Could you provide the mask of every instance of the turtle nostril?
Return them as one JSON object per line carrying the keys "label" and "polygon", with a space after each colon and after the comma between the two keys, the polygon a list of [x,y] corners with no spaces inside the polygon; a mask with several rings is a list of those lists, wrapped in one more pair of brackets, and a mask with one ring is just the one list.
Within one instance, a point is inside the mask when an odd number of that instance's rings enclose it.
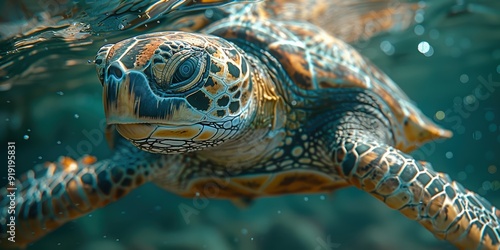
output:
{"label": "turtle nostril", "polygon": [[107,74],[109,78],[109,76],[113,76],[117,79],[121,79],[123,75],[123,74],[122,70],[117,67],[118,66],[111,65],[108,69],[108,70]]}

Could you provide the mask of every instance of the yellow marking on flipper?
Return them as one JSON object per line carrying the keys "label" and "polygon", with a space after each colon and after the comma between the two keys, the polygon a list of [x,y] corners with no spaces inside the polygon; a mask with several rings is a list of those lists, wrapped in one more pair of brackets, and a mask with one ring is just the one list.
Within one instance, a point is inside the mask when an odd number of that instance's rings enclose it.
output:
{"label": "yellow marking on flipper", "polygon": [[97,188],[98,187],[87,184],[83,184],[83,189],[85,193],[86,197],[92,205],[90,206],[95,206],[95,204],[98,204],[101,199],[101,198],[97,192]]}
{"label": "yellow marking on flipper", "polygon": [[97,158],[96,157],[87,155],[88,156],[84,156],[81,161],[82,161],[83,164],[89,165],[93,164],[97,162]]}
{"label": "yellow marking on flipper", "polygon": [[61,157],[60,162],[64,170],[68,172],[73,172],[77,170],[78,169],[78,165],[76,161],[69,157]]}
{"label": "yellow marking on flipper", "polygon": [[[73,204],[75,205],[78,211],[76,217],[82,216],[81,215],[81,213],[84,212],[89,211],[91,208],[88,203],[82,195],[86,195],[83,192],[79,194],[81,183],[78,183],[76,179],[71,179],[66,185],[66,191]],[[69,208],[67,209],[71,211],[76,210],[73,208]]]}
{"label": "yellow marking on flipper", "polygon": [[[376,159],[379,155],[375,152],[368,152],[362,157],[358,163],[358,166],[356,170],[356,175],[357,175],[362,178],[364,176],[370,171],[373,170],[373,166],[371,165],[372,161]],[[369,192],[375,190],[375,186],[372,182],[368,181],[367,183],[367,179],[363,179],[363,188],[367,190]],[[378,161],[377,163],[374,164],[378,164]]]}
{"label": "yellow marking on flipper", "polygon": [[[388,196],[385,200],[385,203],[390,207],[394,209],[398,209],[408,204],[410,200],[411,195],[407,189],[401,189],[403,190],[399,190],[396,194]],[[411,211],[411,209],[409,212],[410,215]]]}
{"label": "yellow marking on flipper", "polygon": [[440,210],[443,206],[446,200],[446,195],[444,192],[440,194],[433,197],[428,206],[429,206],[429,210],[428,214],[430,217],[434,217]]}

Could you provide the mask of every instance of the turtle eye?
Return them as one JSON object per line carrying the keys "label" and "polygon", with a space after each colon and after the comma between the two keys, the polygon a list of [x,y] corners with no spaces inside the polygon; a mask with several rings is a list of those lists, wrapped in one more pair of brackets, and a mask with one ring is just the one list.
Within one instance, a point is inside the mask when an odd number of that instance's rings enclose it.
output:
{"label": "turtle eye", "polygon": [[207,72],[207,66],[209,63],[209,57],[202,52],[185,50],[186,51],[179,51],[167,59],[158,57],[153,59],[151,67],[151,72],[157,86],[164,91],[168,93],[182,93],[191,89],[206,78]]}
{"label": "turtle eye", "polygon": [[191,57],[181,63],[175,72],[173,76],[172,83],[177,83],[182,82],[189,79],[192,75],[193,76],[196,71],[196,67],[198,66],[198,62],[196,58]]}

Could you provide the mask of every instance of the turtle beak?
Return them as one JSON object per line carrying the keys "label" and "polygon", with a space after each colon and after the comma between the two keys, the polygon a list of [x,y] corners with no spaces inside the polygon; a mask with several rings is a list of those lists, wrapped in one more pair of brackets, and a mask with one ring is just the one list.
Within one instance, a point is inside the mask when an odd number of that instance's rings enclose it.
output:
{"label": "turtle beak", "polygon": [[99,50],[95,58],[94,62],[96,66],[96,69],[98,77],[101,83],[101,85],[104,85],[104,74],[105,70],[104,70],[107,64],[107,61],[108,55],[112,48],[114,44],[108,44],[103,46],[99,49]]}
{"label": "turtle beak", "polygon": [[[140,97],[136,98],[135,91],[130,88],[134,88],[135,84],[142,86],[146,86],[147,83],[145,78],[140,76],[142,75],[136,72],[132,73],[133,77],[131,79],[130,74],[124,72],[119,62],[114,62],[101,70],[105,73],[103,73],[103,80],[101,80],[103,87],[103,102],[108,124],[135,123],[137,119],[136,106]],[[140,77],[134,77],[138,75]]]}

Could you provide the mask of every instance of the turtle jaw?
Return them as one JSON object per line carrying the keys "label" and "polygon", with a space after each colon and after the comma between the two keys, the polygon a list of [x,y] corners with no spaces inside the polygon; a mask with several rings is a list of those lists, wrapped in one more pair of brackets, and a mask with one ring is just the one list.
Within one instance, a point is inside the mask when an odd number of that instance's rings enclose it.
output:
{"label": "turtle jaw", "polygon": [[151,124],[147,123],[133,123],[129,124],[115,124],[118,132],[123,136],[130,141],[137,147],[148,152],[165,154],[190,152],[200,150],[204,148],[216,146],[233,137],[237,134],[237,129],[233,129],[215,128],[209,125],[204,124],[180,125]]}

